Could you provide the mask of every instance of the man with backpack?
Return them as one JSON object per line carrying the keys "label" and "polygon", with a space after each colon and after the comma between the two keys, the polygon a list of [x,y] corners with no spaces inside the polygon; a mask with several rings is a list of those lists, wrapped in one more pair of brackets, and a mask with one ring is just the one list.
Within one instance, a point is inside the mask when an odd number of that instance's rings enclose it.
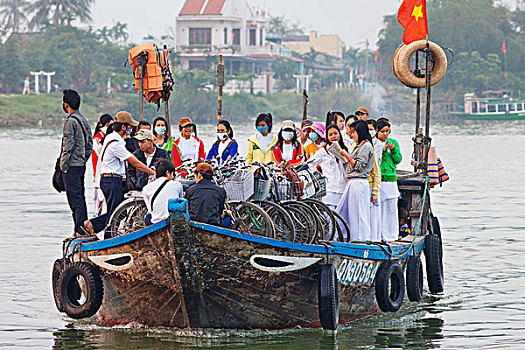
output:
{"label": "man with backpack", "polygon": [[88,121],[79,111],[81,99],[78,93],[74,90],[67,89],[63,91],[63,109],[68,115],[64,123],[61,151],[59,163],[68,202],[71,209],[74,222],[74,227],[75,231],[81,226],[88,217],[85,196],[84,180],[86,168],[86,164],[91,154],[93,145],[90,126]]}

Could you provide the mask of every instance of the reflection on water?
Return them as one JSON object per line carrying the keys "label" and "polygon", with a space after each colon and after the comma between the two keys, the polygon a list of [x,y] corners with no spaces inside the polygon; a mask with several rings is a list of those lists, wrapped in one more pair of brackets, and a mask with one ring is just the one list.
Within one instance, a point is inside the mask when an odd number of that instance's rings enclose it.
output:
{"label": "reflection on water", "polygon": [[[117,328],[102,328],[93,320],[74,321],[56,311],[51,292],[51,269],[54,259],[60,256],[61,240],[71,234],[72,220],[64,195],[53,191],[50,180],[60,141],[60,131],[34,130],[0,131],[0,260],[0,347],[74,349],[113,349],[202,348],[264,349],[271,348],[305,349],[392,348],[473,348],[504,347],[525,348],[525,305],[523,301],[525,252],[525,187],[522,182],[525,171],[525,121],[507,122],[438,122],[432,127],[433,141],[451,178],[443,187],[432,191],[433,213],[440,218],[444,239],[444,252],[446,281],[444,294],[439,296],[426,295],[420,304],[406,302],[397,314],[382,314],[341,327],[336,334],[316,329],[298,329],[278,331],[245,331],[211,330],[180,331],[171,329]],[[408,170],[410,164],[412,124],[394,125],[393,137],[399,141],[405,157],[401,167]],[[242,153],[246,150],[246,139],[253,131],[253,125],[234,128]],[[212,143],[215,126],[199,126],[199,135],[208,147]],[[87,206],[92,210],[91,185],[86,179]],[[91,168],[85,178],[90,179]]]}

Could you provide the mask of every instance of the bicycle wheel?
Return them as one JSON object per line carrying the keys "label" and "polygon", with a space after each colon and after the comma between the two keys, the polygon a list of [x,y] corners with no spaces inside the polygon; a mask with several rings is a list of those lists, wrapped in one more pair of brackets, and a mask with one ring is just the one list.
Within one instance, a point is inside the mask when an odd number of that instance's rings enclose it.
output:
{"label": "bicycle wheel", "polygon": [[295,242],[305,243],[310,244],[315,240],[317,228],[317,222],[315,218],[315,213],[311,210],[309,206],[296,201],[289,201],[285,202],[281,202],[281,206],[288,212],[292,218],[294,224],[295,230]]}
{"label": "bicycle wheel", "polygon": [[265,210],[272,220],[275,228],[276,234],[276,238],[293,242],[295,238],[295,227],[291,216],[283,207],[276,203],[267,201],[254,202]]}
{"label": "bicycle wheel", "polygon": [[[332,212],[337,222],[338,240],[341,242],[345,242],[344,236],[344,232],[346,232],[346,238],[347,236],[346,242],[350,242],[350,229],[348,224],[344,218],[338,213],[337,212],[332,210]],[[340,226],[343,225],[343,227]]]}
{"label": "bicycle wheel", "polygon": [[145,217],[148,212],[145,202],[142,198],[131,198],[122,202],[115,210],[111,216],[108,225],[106,229],[110,237],[115,237],[139,230],[147,226],[145,223]]}
{"label": "bicycle wheel", "polygon": [[318,240],[325,240],[332,241],[335,236],[337,223],[331,209],[329,207],[319,200],[310,198],[311,199],[304,199],[303,202],[311,206],[312,209],[318,214],[318,218],[321,225],[318,232]]}
{"label": "bicycle wheel", "polygon": [[272,220],[263,208],[253,203],[241,201],[234,201],[227,203],[227,205],[232,217],[232,229],[245,233],[267,237],[271,238],[275,238],[276,232]]}

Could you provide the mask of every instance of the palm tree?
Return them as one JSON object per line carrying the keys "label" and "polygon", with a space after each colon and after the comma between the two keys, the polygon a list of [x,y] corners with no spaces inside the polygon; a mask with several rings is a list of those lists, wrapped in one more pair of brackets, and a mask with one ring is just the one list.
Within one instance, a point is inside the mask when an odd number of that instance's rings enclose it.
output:
{"label": "palm tree", "polygon": [[27,20],[27,19],[24,13],[30,3],[25,0],[2,0],[0,3],[0,15],[5,25],[6,29],[12,29],[12,33],[18,33],[22,22]]}
{"label": "palm tree", "polygon": [[113,27],[109,29],[111,37],[120,44],[125,45],[128,39],[129,39],[129,35],[127,31],[127,24],[120,22],[116,22]]}
{"label": "palm tree", "polygon": [[91,6],[94,2],[94,0],[38,0],[29,7],[28,10],[35,13],[30,24],[32,28],[41,27],[47,22],[52,26],[67,25],[71,24],[72,21],[77,20],[84,23],[92,21],[91,10]]}

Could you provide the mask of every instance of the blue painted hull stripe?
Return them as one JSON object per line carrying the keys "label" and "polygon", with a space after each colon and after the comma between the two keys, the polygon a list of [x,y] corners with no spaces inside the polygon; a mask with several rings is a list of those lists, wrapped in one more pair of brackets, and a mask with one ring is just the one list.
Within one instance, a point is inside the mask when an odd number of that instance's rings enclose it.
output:
{"label": "blue painted hull stripe", "polygon": [[[196,228],[234,238],[265,245],[280,248],[309,253],[326,254],[328,249],[328,254],[337,254],[350,257],[378,260],[389,260],[390,256],[380,247],[376,245],[369,245],[335,242],[331,242],[328,248],[322,245],[314,245],[290,242],[264,237],[256,236],[224,228],[196,222],[190,221],[190,226]],[[118,246],[134,241],[166,227],[169,225],[169,219],[160,222],[129,234],[101,241],[82,243],[82,251],[96,251]],[[424,239],[415,244],[414,248],[406,252],[408,245],[400,246],[392,246],[392,255],[406,254],[395,259],[407,258],[412,255],[414,249],[417,255],[423,248],[424,244]],[[67,254],[70,254],[75,244],[73,241]]]}

